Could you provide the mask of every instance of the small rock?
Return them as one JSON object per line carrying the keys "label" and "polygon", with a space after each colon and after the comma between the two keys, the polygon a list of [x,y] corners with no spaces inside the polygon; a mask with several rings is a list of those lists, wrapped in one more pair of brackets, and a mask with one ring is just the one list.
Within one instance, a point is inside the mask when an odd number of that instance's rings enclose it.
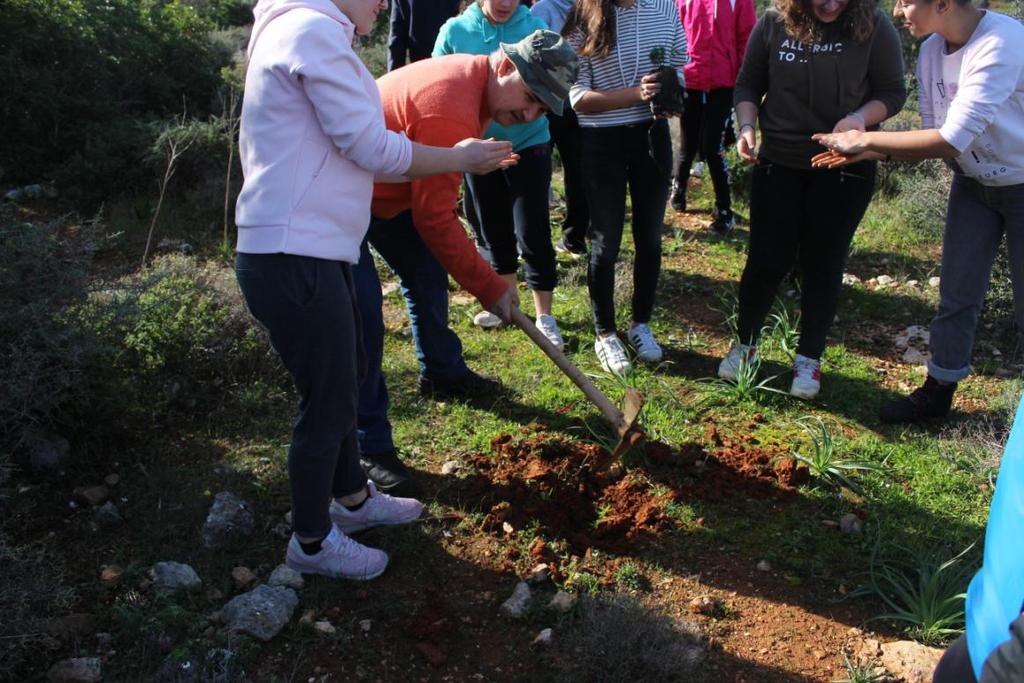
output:
{"label": "small rock", "polygon": [[315,622],[313,626],[314,630],[323,635],[332,635],[336,634],[336,627],[328,621],[323,620]]}
{"label": "small rock", "polygon": [[842,277],[842,283],[847,286],[860,283],[861,279],[857,276],[853,274],[849,273],[844,273]]}
{"label": "small rock", "polygon": [[943,650],[923,645],[913,641],[898,641],[881,644],[880,664],[893,676],[908,683],[931,683],[932,675],[943,654]]}
{"label": "small rock", "polygon": [[456,461],[447,461],[442,465],[441,470],[441,475],[450,475],[456,472],[459,467],[459,463]]}
{"label": "small rock", "polygon": [[200,590],[202,581],[190,565],[171,561],[165,561],[154,564],[150,573],[157,590],[168,593],[183,590],[191,592]]}
{"label": "small rock", "polygon": [[316,611],[313,609],[306,609],[303,613],[299,620],[299,625],[306,627],[312,627],[314,623],[316,615]]}
{"label": "small rock", "polygon": [[210,587],[205,593],[206,601],[213,602],[217,602],[224,598],[224,593],[219,589],[214,587]]}
{"label": "small rock", "polygon": [[923,364],[927,362],[929,358],[928,354],[916,348],[907,348],[905,352],[902,355],[902,361],[905,363],[915,365]]}
{"label": "small rock", "polygon": [[120,481],[119,475],[115,473],[107,475],[104,479],[104,483],[109,487],[114,487],[118,485]]}
{"label": "small rock", "polygon": [[823,525],[829,528],[839,528],[839,522],[835,520],[827,519],[822,521]]}
{"label": "small rock", "polygon": [[771,564],[766,560],[762,560],[757,563],[756,568],[759,571],[764,572],[768,572],[772,570]]}
{"label": "small rock", "polygon": [[216,616],[233,631],[245,632],[263,641],[268,641],[278,634],[291,618],[298,603],[298,597],[292,589],[283,587],[272,587],[261,585],[250,592],[237,596],[227,603]]}
{"label": "small rock", "polygon": [[525,614],[528,608],[532,597],[529,585],[525,582],[519,582],[516,586],[512,594],[500,607],[500,612],[512,618],[520,618]]}
{"label": "small rock", "polygon": [[247,503],[230,492],[221,492],[216,495],[201,532],[204,546],[211,549],[222,547],[230,542],[241,540],[251,534],[255,525],[255,518]]}
{"label": "small rock", "polygon": [[512,535],[515,530],[513,526],[505,520],[502,525],[503,532],[507,535]]}
{"label": "small rock", "polygon": [[237,673],[238,665],[235,661],[236,655],[232,650],[221,648],[212,648],[201,657],[192,657],[183,660],[179,656],[169,655],[157,673],[156,680],[178,683],[204,683],[208,681],[219,681],[234,680]]}
{"label": "small rock", "polygon": [[301,590],[304,586],[304,579],[300,573],[283,564],[274,569],[266,584],[272,587],[281,586],[291,588],[295,590]]}
{"label": "small rock", "polygon": [[828,655],[825,651],[821,650],[814,650],[812,654],[817,660],[822,660],[826,659]]}
{"label": "small rock", "polygon": [[893,284],[896,281],[891,276],[887,275],[881,275],[874,279],[876,283],[879,287],[886,287]]}
{"label": "small rock", "polygon": [[447,660],[447,653],[435,644],[427,641],[420,641],[415,644],[416,649],[427,659],[430,664],[436,667],[443,666]]}
{"label": "small rock", "polygon": [[34,428],[27,428],[21,435],[21,446],[28,452],[30,465],[36,470],[51,469],[56,469],[65,462],[70,452],[70,444],[64,437]]}
{"label": "small rock", "polygon": [[614,481],[618,481],[623,477],[625,473],[623,468],[620,463],[613,463],[608,467],[607,472],[608,477]]}
{"label": "small rock", "polygon": [[76,487],[73,491],[72,496],[75,501],[80,504],[95,507],[99,506],[106,502],[109,496],[109,491],[105,485],[98,485],[96,486],[88,486]]}
{"label": "small rock", "polygon": [[110,589],[115,588],[120,584],[123,574],[123,568],[115,564],[110,565],[105,565],[101,568],[100,579],[101,584],[106,588]]}
{"label": "small rock", "polygon": [[577,599],[577,595],[560,590],[552,597],[547,607],[555,610],[560,613],[565,613],[569,611],[575,606]]}
{"label": "small rock", "polygon": [[243,566],[239,566],[232,569],[232,577],[237,588],[245,588],[258,580],[256,575],[250,568]]}
{"label": "small rock", "polygon": [[51,683],[95,683],[102,680],[102,670],[100,657],[77,657],[58,662],[49,669],[47,677]]}
{"label": "small rock", "polygon": [[381,290],[381,294],[385,297],[389,295],[394,292],[398,291],[399,287],[399,283],[394,281],[388,282],[382,285]]}
{"label": "small rock", "polygon": [[721,603],[718,599],[712,596],[703,595],[693,598],[689,604],[691,612],[708,616],[714,614],[720,609]]}
{"label": "small rock", "polygon": [[906,286],[911,287],[916,287],[920,285],[919,281],[912,279],[905,282]]}
{"label": "small rock", "polygon": [[842,533],[852,535],[860,535],[863,531],[863,521],[857,514],[849,513],[841,517],[839,526]]}
{"label": "small rock", "polygon": [[372,621],[369,619],[364,619],[359,622],[360,629],[365,633],[368,633],[371,629],[372,625]]}
{"label": "small rock", "polygon": [[551,628],[545,628],[539,632],[537,636],[533,640],[532,644],[536,646],[547,646],[551,644],[553,637],[553,633]]}
{"label": "small rock", "polygon": [[527,583],[533,586],[537,586],[547,582],[551,576],[551,572],[547,564],[539,564],[535,566],[526,579]]}
{"label": "small rock", "polygon": [[934,276],[928,279],[928,285],[931,287],[939,287],[940,283],[940,279],[938,276]]}
{"label": "small rock", "polygon": [[108,501],[95,510],[93,517],[94,521],[102,528],[111,529],[120,526],[124,521],[117,507],[112,502]]}

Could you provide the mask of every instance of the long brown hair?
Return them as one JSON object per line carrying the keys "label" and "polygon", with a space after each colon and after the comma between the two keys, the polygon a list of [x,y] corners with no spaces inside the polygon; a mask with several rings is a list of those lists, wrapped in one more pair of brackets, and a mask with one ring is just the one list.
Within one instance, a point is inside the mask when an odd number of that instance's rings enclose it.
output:
{"label": "long brown hair", "polygon": [[[773,0],[773,6],[782,19],[787,34],[798,41],[809,44],[822,40],[822,23],[815,18],[811,0]],[[869,39],[875,28],[877,9],[877,0],[848,0],[847,6],[836,22],[839,26],[841,35],[858,43],[862,43]]]}
{"label": "long brown hair", "polygon": [[607,56],[616,46],[616,18],[613,0],[576,0],[568,14],[561,34],[567,38],[578,28],[583,36],[583,41],[577,52],[580,56],[601,58]]}

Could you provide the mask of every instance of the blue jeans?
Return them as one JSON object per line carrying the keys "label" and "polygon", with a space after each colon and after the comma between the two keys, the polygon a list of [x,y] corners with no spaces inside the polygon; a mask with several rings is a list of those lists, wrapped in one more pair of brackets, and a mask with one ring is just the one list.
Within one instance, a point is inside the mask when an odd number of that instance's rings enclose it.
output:
{"label": "blue jeans", "polygon": [[470,372],[463,359],[461,340],[448,326],[448,273],[432,254],[417,232],[411,220],[411,212],[407,211],[389,220],[373,219],[361,248],[360,262],[352,269],[358,306],[363,323],[363,339],[367,360],[367,372],[360,389],[358,413],[358,431],[361,452],[370,456],[394,449],[391,425],[387,416],[389,402],[386,384],[382,371],[384,336],[381,285],[368,247],[372,245],[398,277],[411,323],[414,342],[421,375],[432,380],[445,380],[458,378]]}
{"label": "blue jeans", "polygon": [[930,326],[930,344],[932,355],[927,364],[930,376],[942,381],[957,382],[968,375],[977,322],[990,282],[993,263],[1004,234],[1006,238],[1018,330],[1024,330],[1024,184],[1004,187],[986,186],[957,172],[954,177],[950,191],[944,237],[940,281],[940,298],[938,311]]}
{"label": "blue jeans", "polygon": [[237,254],[235,275],[250,311],[269,331],[271,343],[292,377],[299,396],[299,415],[294,424],[288,458],[294,533],[308,537],[325,537],[330,531],[329,505],[332,498],[359,492],[367,482],[359,463],[356,434],[357,393],[363,362],[359,315],[352,294],[353,288],[350,264],[290,254]]}

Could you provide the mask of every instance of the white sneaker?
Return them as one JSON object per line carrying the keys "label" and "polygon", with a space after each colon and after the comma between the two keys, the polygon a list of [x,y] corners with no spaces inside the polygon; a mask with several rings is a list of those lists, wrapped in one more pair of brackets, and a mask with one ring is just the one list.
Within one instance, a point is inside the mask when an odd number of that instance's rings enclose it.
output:
{"label": "white sneaker", "polygon": [[334,578],[344,578],[356,580],[369,580],[381,575],[386,569],[388,562],[388,555],[382,550],[367,547],[348,537],[336,527],[332,527],[331,533],[322,541],[320,552],[311,555],[304,553],[296,536],[291,536],[286,553],[286,565],[292,569],[304,574],[318,574]]}
{"label": "white sneaker", "polygon": [[739,372],[740,366],[744,357],[745,357],[748,363],[752,362],[756,360],[756,346],[741,344],[734,342],[725,357],[721,362],[718,369],[718,377],[731,381],[735,381]]}
{"label": "white sneaker", "polygon": [[645,362],[654,363],[660,362],[663,357],[663,353],[662,349],[655,340],[652,332],[648,325],[640,323],[633,326],[628,333],[628,338],[630,343],[636,351],[639,358]]}
{"label": "white sneaker", "polygon": [[357,511],[350,511],[336,500],[332,500],[330,508],[330,516],[335,525],[343,532],[347,534],[378,526],[395,525],[409,523],[419,518],[423,510],[423,504],[416,499],[396,497],[378,491],[374,482],[368,481],[367,485],[369,494],[363,505]]}
{"label": "white sneaker", "polygon": [[595,351],[603,369],[608,372],[621,376],[629,372],[631,368],[631,364],[627,356],[625,349],[617,335],[612,334],[604,337],[599,336],[595,342]]}
{"label": "white sneaker", "polygon": [[790,394],[799,398],[807,400],[814,399],[819,393],[821,376],[820,361],[797,354],[793,366],[793,378],[790,390]]}
{"label": "white sneaker", "polygon": [[564,341],[560,333],[556,320],[552,315],[546,314],[541,314],[536,319],[535,325],[554,346],[561,352],[564,348]]}
{"label": "white sneaker", "polygon": [[504,321],[498,316],[488,311],[484,310],[475,315],[473,319],[473,324],[484,329],[496,329],[504,325]]}

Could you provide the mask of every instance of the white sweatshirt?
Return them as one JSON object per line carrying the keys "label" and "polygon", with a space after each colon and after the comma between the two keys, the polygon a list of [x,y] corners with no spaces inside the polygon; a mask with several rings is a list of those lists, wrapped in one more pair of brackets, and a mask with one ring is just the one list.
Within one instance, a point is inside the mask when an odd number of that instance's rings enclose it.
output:
{"label": "white sweatshirt", "polygon": [[952,54],[946,54],[946,41],[935,33],[922,44],[917,67],[917,75],[920,91],[920,111],[924,128],[938,128],[940,135],[961,153],[956,160],[964,173],[985,185],[1004,186],[1024,183],[1024,25],[1011,17],[988,10],[966,44]]}
{"label": "white sweatshirt", "polygon": [[355,26],[330,0],[260,0],[254,10],[255,22],[248,49],[249,60],[240,125],[239,151],[245,181],[236,206],[239,253],[284,253],[357,263],[360,245],[370,222],[370,208],[375,174],[400,176],[408,170],[412,157],[412,144],[405,136],[386,130],[377,84],[352,48]]}

